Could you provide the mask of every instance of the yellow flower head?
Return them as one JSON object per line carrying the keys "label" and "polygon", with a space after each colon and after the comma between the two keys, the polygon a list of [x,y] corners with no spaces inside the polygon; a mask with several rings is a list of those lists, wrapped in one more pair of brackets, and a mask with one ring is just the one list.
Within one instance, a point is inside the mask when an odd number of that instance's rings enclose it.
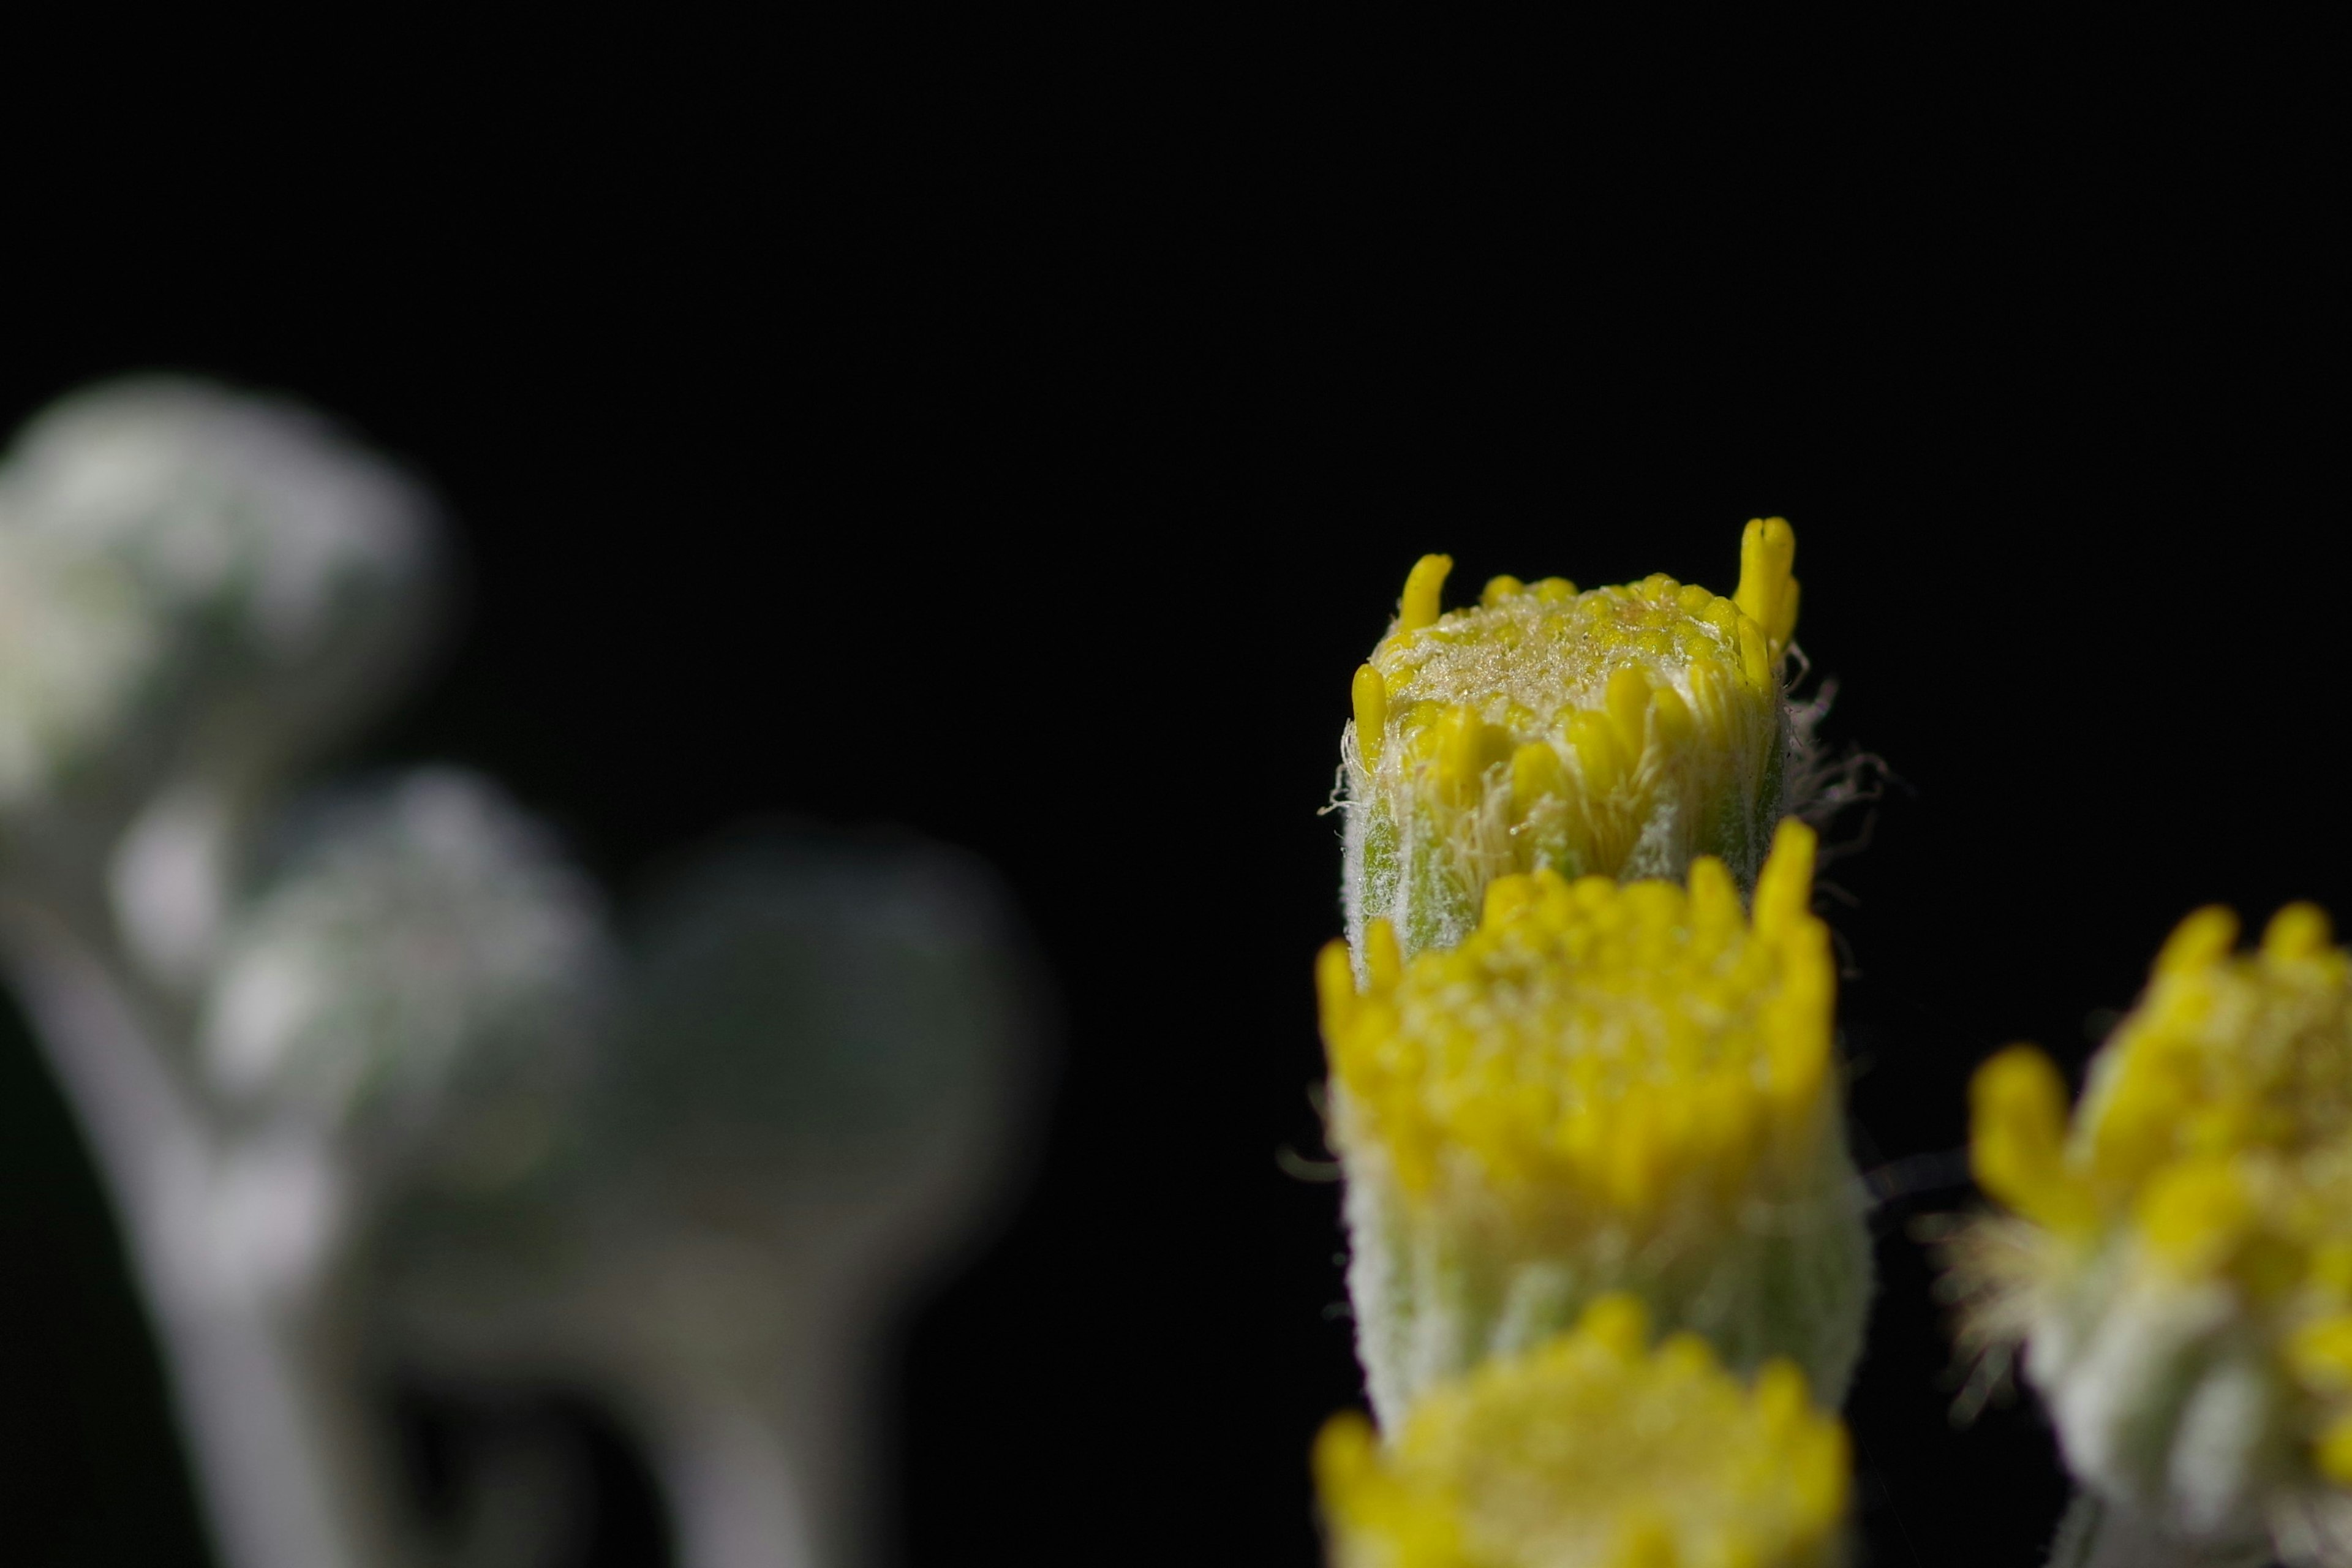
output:
{"label": "yellow flower head", "polygon": [[1535,1342],[1601,1290],[1623,1287],[1642,1293],[1671,1325],[1701,1329],[1743,1366],[1774,1353],[1796,1356],[1829,1392],[1842,1391],[1853,1363],[1867,1288],[1866,1247],[1844,1151],[1832,1061],[1833,970],[1826,930],[1809,911],[1813,834],[1789,821],[1759,882],[1752,921],[1724,864],[1704,856],[1692,863],[1687,885],[1514,874],[1487,887],[1484,920],[1457,947],[1401,961],[1385,923],[1371,928],[1369,985],[1359,991],[1343,945],[1328,948],[1320,963],[1323,1023],[1333,1074],[1334,1137],[1350,1180],[1351,1287],[1374,1400],[1384,1416],[1483,1355]]}
{"label": "yellow flower head", "polygon": [[1979,1226],[1958,1254],[1977,1276],[1979,1338],[2023,1337],[2028,1374],[2049,1399],[2070,1463],[2104,1494],[2199,1536],[2272,1535],[2282,1552],[2304,1560],[2352,1563],[2352,963],[2316,907],[2297,903],[2273,917],[2256,952],[2236,952],[2236,917],[2217,907],[2190,915],[2163,947],[2145,995],[2099,1053],[2070,1125],[2063,1079],[2039,1050],[2016,1046],[1987,1061],[1973,1083],[1972,1160],[1980,1187],[2017,1216]]}
{"label": "yellow flower head", "polygon": [[1821,1568],[1838,1560],[1848,1496],[1849,1445],[1841,1423],[1812,1406],[1802,1373],[1787,1361],[1769,1362],[1750,1384],[1728,1374],[1703,1339],[1680,1332],[1650,1348],[1645,1310],[1631,1296],[1600,1298],[1573,1330],[1523,1355],[1487,1363],[1467,1377],[1433,1389],[1384,1445],[1359,1415],[1337,1416],[1318,1438],[1314,1461],[1335,1568]]}
{"label": "yellow flower head", "polygon": [[1343,740],[1349,810],[1349,939],[1360,946],[1371,919],[1389,919],[1406,952],[1454,943],[1475,921],[1485,885],[1498,876],[1546,868],[1565,876],[1681,877],[1695,855],[1710,852],[1726,861],[1743,888],[1752,881],[1773,824],[1784,812],[1792,731],[1781,694],[1782,661],[1797,616],[1793,533],[1782,519],[1748,523],[1738,593],[1727,598],[1662,575],[1581,593],[1563,578],[1526,584],[1507,576],[1488,583],[1478,605],[1440,613],[1438,595],[1452,562],[1425,556],[1409,575],[1396,622],[1353,679],[1354,721]]}

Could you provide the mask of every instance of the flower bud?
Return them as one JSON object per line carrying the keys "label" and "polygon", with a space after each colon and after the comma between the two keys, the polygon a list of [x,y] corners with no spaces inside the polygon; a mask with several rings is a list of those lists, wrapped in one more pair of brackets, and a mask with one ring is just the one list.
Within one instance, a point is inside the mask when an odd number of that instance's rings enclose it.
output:
{"label": "flower bud", "polygon": [[1803,1374],[1789,1361],[1769,1361],[1750,1382],[1727,1373],[1706,1342],[1685,1331],[1650,1346],[1646,1313],[1634,1298],[1614,1294],[1593,1301],[1575,1328],[1523,1354],[1487,1363],[1465,1378],[1433,1387],[1383,1443],[1360,1416],[1337,1416],[1319,1435],[1313,1458],[1334,1568],[1672,1568],[1675,1565],[1740,1564],[1747,1568],[1824,1568],[1839,1560],[1850,1486],[1850,1446],[1842,1424],[1812,1405]]}
{"label": "flower bud", "polygon": [[295,1121],[328,1134],[377,1174],[390,1163],[465,1185],[508,1181],[547,1157],[582,1084],[590,1035],[611,964],[600,900],[541,827],[486,782],[451,769],[424,770],[319,809],[253,905],[230,929],[197,1026],[198,1045],[210,1088],[234,1118]]}
{"label": "flower bud", "polygon": [[2289,905],[2273,920],[2257,952],[2235,952],[2236,919],[2221,908],[2192,913],[2164,946],[2145,994],[2097,1055],[2070,1123],[2058,1072],[2032,1047],[2011,1047],[1986,1063],[1973,1083],[1972,1159],[1980,1186],[2011,1214],[1975,1223],[1954,1246],[1958,1286],[1970,1300],[1964,1334],[1995,1347],[2022,1339],[2026,1375],[2047,1400],[2067,1463],[2083,1483],[2141,1528],[2226,1553],[2262,1542],[2293,1562],[2352,1563],[2352,958],[2333,945],[2326,916],[2310,905]]}
{"label": "flower bud", "polygon": [[155,376],[97,385],[58,401],[28,424],[11,447],[0,489],[16,525],[120,563],[163,616],[216,630],[255,660],[287,667],[315,660],[361,629],[386,595],[410,590],[436,553],[431,505],[409,479],[303,408],[194,381]]}
{"label": "flower bud", "polygon": [[56,647],[125,636],[115,625],[129,619],[153,651],[135,705],[121,700],[81,742],[89,751],[100,741],[138,784],[160,774],[257,777],[352,727],[413,658],[438,600],[441,549],[436,509],[415,481],[307,409],[196,381],[154,376],[100,384],[58,400],[20,430],[0,466],[0,526],[13,537],[0,552],[0,596],[33,595],[42,563],[75,563],[77,591],[47,606],[36,632]]}
{"label": "flower bud", "polygon": [[148,978],[184,1004],[205,980],[251,832],[292,767],[356,725],[411,665],[438,608],[441,555],[435,506],[414,480],[305,409],[194,381],[156,376],[100,384],[61,399],[26,424],[0,464],[0,809],[9,815],[0,857],[20,880],[77,886],[102,858],[119,933]]}
{"label": "flower bud", "polygon": [[1870,1279],[1868,1245],[1843,1128],[1832,1040],[1834,980],[1827,931],[1808,910],[1813,833],[1788,821],[1759,880],[1749,919],[1727,868],[1709,856],[1692,862],[1687,885],[1535,872],[1490,883],[1483,921],[1457,947],[1402,959],[1386,922],[1370,927],[1360,990],[1340,943],[1325,950],[1318,975],[1332,1080],[1332,1136],[1348,1176],[1349,1280],[1371,1399],[1389,1426],[1426,1389],[1485,1359],[1539,1344],[1604,1291],[1632,1290],[1670,1328],[1696,1330],[1743,1370],[1778,1354],[1796,1360],[1826,1395],[1841,1396],[1857,1355]]}
{"label": "flower bud", "polygon": [[1775,822],[1787,811],[1797,728],[1781,696],[1781,669],[1797,613],[1793,533],[1782,519],[1748,524],[1738,593],[1727,598],[1663,575],[1580,593],[1567,580],[1495,579],[1477,605],[1440,613],[1438,595],[1452,562],[1428,555],[1411,573],[1395,622],[1353,679],[1353,719],[1341,742],[1347,806],[1346,896],[1349,941],[1360,954],[1371,920],[1389,921],[1404,953],[1454,945],[1476,921],[1485,887],[1496,877],[1547,868],[1563,877],[1679,878],[1701,853],[1721,858],[1743,889],[1753,882]]}

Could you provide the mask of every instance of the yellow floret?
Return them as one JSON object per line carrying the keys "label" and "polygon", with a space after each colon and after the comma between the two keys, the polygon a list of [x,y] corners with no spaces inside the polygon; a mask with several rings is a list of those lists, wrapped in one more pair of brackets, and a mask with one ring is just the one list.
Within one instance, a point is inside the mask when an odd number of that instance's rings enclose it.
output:
{"label": "yellow floret", "polygon": [[1782,519],[1748,524],[1738,593],[1726,598],[1663,575],[1580,593],[1565,579],[1489,581],[1477,605],[1441,613],[1439,595],[1452,561],[1432,554],[1412,569],[1393,626],[1354,678],[1349,739],[1350,939],[1360,944],[1370,919],[1390,919],[1408,952],[1451,944],[1474,922],[1484,887],[1496,876],[1548,868],[1565,876],[1681,877],[1695,855],[1715,853],[1745,888],[1756,873],[1772,823],[1784,812],[1791,730],[1781,695],[1781,668],[1797,612],[1793,533]]}
{"label": "yellow floret", "polygon": [[1685,886],[1532,873],[1490,883],[1480,924],[1458,947],[1401,960],[1389,926],[1374,923],[1360,966],[1335,942],[1318,966],[1323,1024],[1333,1075],[1334,1138],[1347,1168],[1360,1339],[1375,1401],[1386,1415],[1433,1379],[1558,1329],[1582,1302],[1612,1287],[1640,1291],[1672,1326],[1702,1329],[1739,1365],[1791,1354],[1833,1393],[1851,1372],[1867,1288],[1867,1252],[1843,1141],[1832,1059],[1834,975],[1827,930],[1809,911],[1813,833],[1788,820],[1757,888],[1751,921],[1722,862],[1700,857]]}
{"label": "yellow floret", "polygon": [[1973,1154],[1980,1183],[2007,1206],[2052,1228],[2083,1234],[2108,1223],[2131,1226],[2154,1255],[2194,1274],[2213,1275],[2258,1259],[2246,1245],[2259,1236],[2326,1239],[2311,1205],[2343,1184],[2352,1152],[2352,963],[2331,944],[2325,913],[2307,904],[2281,910],[2254,953],[2233,952],[2237,921],[2225,909],[2200,910],[2179,925],[2158,956],[2147,994],[2102,1050],[2083,1103],[2067,1130],[2063,1086],[2053,1067],[2032,1047],[2015,1047],[1987,1062],[1976,1078]]}
{"label": "yellow floret", "polygon": [[[2266,1426],[2229,1429],[2245,1453],[2301,1454],[2301,1466],[2246,1481],[2231,1509],[2204,1510],[2239,1522],[2297,1519],[2313,1505],[2309,1488],[2352,1488],[2352,956],[2335,947],[2325,913],[2298,903],[2279,910],[2253,952],[2235,952],[2238,921],[2226,909],[2202,909],[2183,921],[2160,951],[2146,993],[2094,1060],[2089,1084],[2069,1123],[2063,1083],[2050,1060],[2030,1047],[2014,1047],[1986,1062],[1973,1083],[1972,1159],[1980,1186],[2030,1224],[2004,1279],[1985,1281],[1980,1320],[1995,1315],[2029,1342],[2028,1370],[2050,1394],[2069,1453],[2090,1479],[2115,1493],[2165,1495],[2164,1486],[2134,1472],[2135,1455],[2163,1456],[2174,1436],[2127,1426],[2144,1409],[2179,1420],[2209,1367],[2251,1365],[2271,1389]],[[2163,1399],[2105,1392],[2097,1381],[2116,1376],[2096,1352],[2121,1326],[2158,1324],[2182,1322],[2178,1350],[2144,1350],[2131,1374],[2175,1391]],[[2352,1510],[2340,1491],[2326,1507]]]}
{"label": "yellow floret", "polygon": [[1430,1197],[1454,1164],[1521,1211],[1563,1227],[1618,1223],[1691,1201],[1716,1206],[1738,1201],[1755,1162],[1772,1157],[1808,1159],[1824,1111],[1832,1030],[1833,975],[1826,930],[1802,908],[1810,879],[1811,830],[1790,823],[1749,924],[1727,869],[1712,857],[1693,862],[1686,889],[1664,881],[1566,880],[1549,871],[1498,879],[1486,889],[1485,921],[1457,949],[1420,953],[1393,979],[1355,993],[1338,947],[1325,959],[1324,1026],[1335,1074],[1360,1113],[1360,1131],[1386,1147],[1408,1192]]}
{"label": "yellow floret", "polygon": [[1521,1356],[1488,1363],[1465,1379],[1431,1390],[1385,1446],[1360,1416],[1335,1417],[1318,1440],[1314,1462],[1336,1568],[1811,1568],[1835,1562],[1848,1499],[1849,1446],[1841,1424],[1812,1406],[1802,1373],[1785,1361],[1769,1363],[1750,1385],[1727,1373],[1705,1341],[1684,1332],[1651,1348],[1645,1312],[1630,1296],[1598,1299],[1573,1330]]}

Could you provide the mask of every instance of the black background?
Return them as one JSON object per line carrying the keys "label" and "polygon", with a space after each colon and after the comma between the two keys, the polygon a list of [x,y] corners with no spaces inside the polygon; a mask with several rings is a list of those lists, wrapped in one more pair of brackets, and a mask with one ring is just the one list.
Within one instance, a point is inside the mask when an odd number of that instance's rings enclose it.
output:
{"label": "black background", "polygon": [[[907,1563],[1313,1563],[1305,1447],[1322,1417],[1358,1396],[1338,1279],[1335,1191],[1283,1175],[1277,1149],[1318,1154],[1310,956],[1339,924],[1331,778],[1349,680],[1423,550],[1454,553],[1457,600],[1495,572],[1612,583],[1661,570],[1727,592],[1746,518],[1783,512],[1799,531],[1803,648],[1841,686],[1827,733],[1879,752],[1901,780],[1822,902],[1855,961],[1841,1005],[1864,1163],[1958,1147],[1969,1069],[2009,1038],[2037,1037],[2079,1068],[2090,1014],[2127,1004],[2161,935],[2195,903],[2352,902],[2339,733],[2347,710],[2340,100],[2311,40],[2189,31],[2083,40],[1937,30],[1538,41],[1356,15],[1278,39],[1262,26],[977,36],[908,19],[854,41],[597,26],[331,45],[256,34],[219,75],[160,54],[135,80],[60,55],[70,89],[14,151],[0,421],[97,374],[161,365],[303,395],[429,475],[464,526],[472,610],[445,664],[355,762],[455,757],[499,775],[624,893],[666,852],[753,812],[902,822],[982,850],[1013,883],[1059,981],[1065,1068],[1029,1194],[1001,1235],[899,1328],[895,1527]],[[144,1332],[73,1134],[24,1044],[0,1041],[1,1531],[30,1563],[202,1562]],[[1891,1215],[1871,1352],[1851,1405],[1870,1564],[2037,1562],[2064,1489],[2030,1400],[1956,1432],[1928,1268]],[[600,1562],[646,1561],[643,1486],[615,1449]]]}

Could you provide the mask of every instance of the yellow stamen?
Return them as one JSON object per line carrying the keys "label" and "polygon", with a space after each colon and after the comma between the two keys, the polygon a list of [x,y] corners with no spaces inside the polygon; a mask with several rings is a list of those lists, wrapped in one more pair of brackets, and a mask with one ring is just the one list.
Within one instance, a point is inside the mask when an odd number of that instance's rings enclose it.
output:
{"label": "yellow stamen", "polygon": [[1750,521],[1742,540],[1740,581],[1735,597],[1739,609],[1764,633],[1769,658],[1776,665],[1792,637],[1796,620],[1799,588],[1790,574],[1795,552],[1794,533],[1784,518]]}
{"label": "yellow stamen", "polygon": [[1505,574],[1490,579],[1482,592],[1481,602],[1484,606],[1491,607],[1525,591],[1525,585],[1519,579]]}
{"label": "yellow stamen", "polygon": [[1605,689],[1604,708],[1616,730],[1619,740],[1627,756],[1639,759],[1648,746],[1648,721],[1651,703],[1651,685],[1641,669],[1628,667],[1612,673]]}
{"label": "yellow stamen", "polygon": [[1451,557],[1440,554],[1428,554],[1421,558],[1409,574],[1401,600],[1396,629],[1401,635],[1416,632],[1436,624],[1441,615],[1440,595],[1453,564]]}
{"label": "yellow stamen", "polygon": [[2063,1153],[2067,1095],[2057,1069],[2046,1056],[2030,1046],[2013,1046],[1986,1061],[1972,1079],[1971,1169],[1986,1194],[2045,1225],[2073,1229],[2093,1219],[2080,1184],[2065,1169]]}
{"label": "yellow stamen", "polygon": [[1633,1298],[1609,1295],[1593,1302],[1578,1326],[1530,1352],[1487,1363],[1465,1378],[1431,1390],[1385,1445],[1360,1416],[1337,1416],[1317,1439],[1314,1470],[1339,1568],[1545,1568],[1566,1563],[1623,1568],[1741,1563],[1750,1568],[1822,1568],[1834,1561],[1849,1497],[1850,1449],[1842,1425],[1812,1405],[1802,1374],[1786,1363],[1770,1363],[1749,1386],[1726,1372],[1704,1341],[1685,1333],[1649,1349],[1646,1315]]}
{"label": "yellow stamen", "polygon": [[2155,966],[2158,973],[2196,972],[2204,969],[2228,953],[2235,943],[2240,925],[2234,912],[2221,906],[2209,906],[2194,911],[2179,925],[2159,952]]}
{"label": "yellow stamen", "polygon": [[2333,944],[2332,926],[2327,914],[2314,903],[2299,902],[2284,906],[2275,914],[2264,931],[2261,948],[2265,958],[2278,962],[2292,962],[2316,958],[2326,953]]}
{"label": "yellow stamen", "polygon": [[1755,1159],[1810,1150],[1824,1111],[1834,985],[1825,929],[1807,910],[1812,833],[1786,823],[1759,887],[1754,927],[1741,918],[1731,878],[1718,861],[1696,861],[1687,889],[1666,882],[1566,881],[1547,872],[1496,879],[1488,891],[1480,927],[1454,951],[1423,953],[1400,971],[1389,926],[1371,927],[1366,996],[1325,992],[1324,1026],[1335,1074],[1360,1110],[1368,1131],[1389,1145],[1409,1191],[1432,1194],[1448,1160],[1465,1157],[1509,1201],[1545,1210],[1559,1224],[1624,1223],[1698,1203],[1717,1205]]}
{"label": "yellow stamen", "polygon": [[1369,664],[1360,667],[1351,682],[1351,698],[1359,750],[1367,765],[1377,763],[1386,731],[1388,707],[1386,683],[1379,669]]}
{"label": "yellow stamen", "polygon": [[1517,747],[1511,757],[1511,782],[1514,815],[1522,820],[1540,799],[1564,797],[1570,786],[1557,752],[1548,742],[1535,742]]}
{"label": "yellow stamen", "polygon": [[1459,706],[1448,710],[1439,721],[1436,757],[1436,776],[1440,798],[1452,805],[1464,805],[1480,797],[1487,768],[1507,761],[1511,753],[1507,731],[1484,722],[1471,708]]}

